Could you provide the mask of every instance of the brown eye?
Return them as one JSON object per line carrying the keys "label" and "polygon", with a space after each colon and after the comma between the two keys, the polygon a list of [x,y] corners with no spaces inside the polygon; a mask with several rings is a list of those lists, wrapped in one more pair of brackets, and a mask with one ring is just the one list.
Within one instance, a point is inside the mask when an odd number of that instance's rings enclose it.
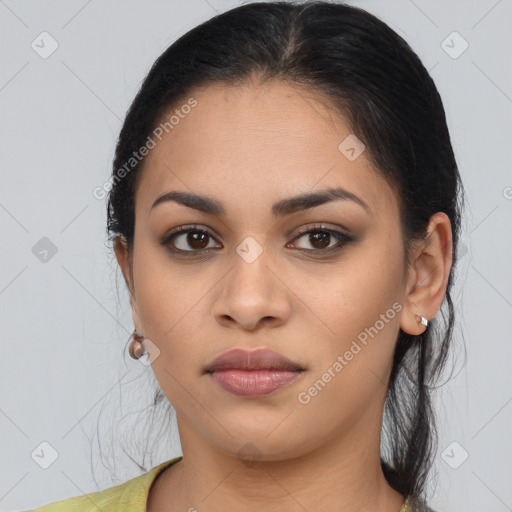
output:
{"label": "brown eye", "polygon": [[331,238],[331,234],[327,232],[317,232],[309,234],[309,241],[315,249],[323,249],[328,246]]}
{"label": "brown eye", "polygon": [[186,234],[186,243],[194,249],[203,249],[207,247],[208,243],[209,235],[205,233],[201,232],[190,232]]}
{"label": "brown eye", "polygon": [[[310,244],[311,248],[305,247],[298,247],[306,252],[321,253],[328,253],[340,249],[346,243],[353,241],[353,238],[341,232],[334,230],[324,228],[321,226],[319,227],[315,227],[307,231],[302,231],[300,235],[295,238],[294,241],[304,239],[306,244]],[[334,242],[334,245],[330,245]]]}
{"label": "brown eye", "polygon": [[200,252],[212,248],[210,242],[215,239],[210,232],[202,228],[186,227],[180,227],[173,232],[167,235],[162,239],[161,243],[169,247],[170,250],[174,252],[189,253]]}

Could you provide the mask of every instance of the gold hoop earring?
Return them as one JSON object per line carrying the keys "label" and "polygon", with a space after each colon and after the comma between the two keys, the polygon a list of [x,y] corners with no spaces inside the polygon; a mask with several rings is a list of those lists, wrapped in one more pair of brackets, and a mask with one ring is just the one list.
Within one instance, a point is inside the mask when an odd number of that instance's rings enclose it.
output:
{"label": "gold hoop earring", "polygon": [[144,348],[143,344],[144,336],[136,328],[132,334],[132,341],[129,346],[129,353],[132,358],[136,360],[140,359],[140,358],[144,353]]}

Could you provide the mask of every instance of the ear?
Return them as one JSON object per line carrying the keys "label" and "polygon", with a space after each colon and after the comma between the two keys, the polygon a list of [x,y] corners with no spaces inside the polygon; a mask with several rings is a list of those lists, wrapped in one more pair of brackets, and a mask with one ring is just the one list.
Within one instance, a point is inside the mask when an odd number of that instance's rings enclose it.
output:
{"label": "ear", "polygon": [[444,212],[439,212],[431,216],[427,229],[428,233],[426,239],[419,242],[418,246],[414,250],[411,256],[404,302],[404,310],[400,322],[400,328],[405,332],[412,335],[421,334],[426,328],[420,324],[418,314],[423,316],[430,320],[436,315],[440,308],[444,298],[449,275],[452,265],[452,258],[453,252],[451,223],[449,218]]}
{"label": "ear", "polygon": [[117,236],[114,241],[114,249],[118,263],[120,267],[126,284],[130,294],[130,303],[132,310],[132,316],[135,328],[141,332],[143,332],[139,316],[138,305],[136,300],[132,277],[133,277],[131,267],[132,263],[126,240],[123,236]]}

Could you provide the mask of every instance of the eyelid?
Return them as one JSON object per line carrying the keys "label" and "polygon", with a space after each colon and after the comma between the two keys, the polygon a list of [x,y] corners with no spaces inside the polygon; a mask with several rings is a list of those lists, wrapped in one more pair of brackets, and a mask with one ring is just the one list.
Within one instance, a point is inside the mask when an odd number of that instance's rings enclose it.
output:
{"label": "eyelid", "polygon": [[313,223],[312,225],[310,224],[302,226],[297,229],[297,236],[312,231],[318,230],[327,231],[337,231],[341,228],[345,234],[349,237],[348,230],[339,226],[333,227],[329,227],[329,225],[325,223]]}

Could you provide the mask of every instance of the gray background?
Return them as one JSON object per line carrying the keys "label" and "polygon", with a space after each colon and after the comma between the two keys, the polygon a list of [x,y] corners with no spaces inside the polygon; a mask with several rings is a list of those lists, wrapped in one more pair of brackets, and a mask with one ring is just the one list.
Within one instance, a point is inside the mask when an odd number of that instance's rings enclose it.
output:
{"label": "gray background", "polygon": [[[98,460],[99,447],[90,447],[101,410],[108,420],[121,402],[128,419],[148,405],[154,380],[150,368],[122,356],[126,342],[133,327],[125,287],[105,243],[105,202],[94,197],[93,190],[108,179],[116,138],[125,112],[155,58],[180,35],[206,19],[241,2],[217,0],[155,1],[0,1],[0,135],[1,147],[0,226],[2,237],[0,275],[0,385],[0,511],[23,510],[116,484],[141,473],[120,458],[113,475]],[[499,512],[512,510],[512,404],[510,320],[512,316],[511,225],[512,214],[511,129],[512,94],[511,1],[398,0],[353,2],[382,18],[409,42],[432,74],[444,101],[455,153],[465,185],[468,200],[454,300],[458,314],[452,378],[437,394],[440,431],[439,451],[435,467],[438,483],[430,503],[438,512]],[[174,422],[169,436],[153,454],[154,465],[181,453]],[[58,44],[57,50],[45,59],[39,54],[52,48],[45,30]],[[50,462],[51,450],[41,442],[48,442],[59,455],[46,470],[40,466]],[[146,433],[139,417],[125,432],[141,424],[141,439]],[[37,252],[49,247],[48,238],[57,252]],[[134,438],[125,440],[138,453]],[[120,392],[119,381],[127,383]],[[39,44],[38,53],[30,45]]]}

